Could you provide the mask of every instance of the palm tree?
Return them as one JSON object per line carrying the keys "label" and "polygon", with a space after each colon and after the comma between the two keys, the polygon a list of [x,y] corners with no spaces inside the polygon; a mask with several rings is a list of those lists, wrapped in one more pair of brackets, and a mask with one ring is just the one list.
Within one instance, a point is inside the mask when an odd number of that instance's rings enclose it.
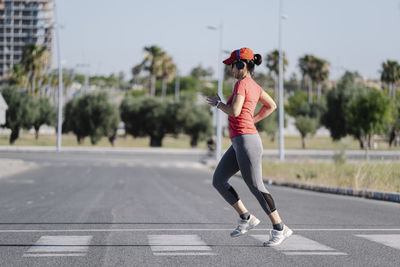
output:
{"label": "palm tree", "polygon": [[317,57],[313,57],[312,71],[311,76],[312,81],[317,85],[317,97],[318,101],[320,101],[321,95],[321,91],[322,83],[326,81],[328,79],[329,75],[329,63],[325,60]]}
{"label": "palm tree", "polygon": [[45,47],[35,44],[27,44],[23,49],[20,64],[25,73],[28,73],[28,78],[27,87],[30,85],[32,95],[36,93],[36,79],[41,76],[43,71],[45,67],[49,61],[49,53],[47,52]]}
{"label": "palm tree", "polygon": [[173,61],[172,56],[171,58],[168,54],[164,53],[161,64],[161,68],[159,74],[160,79],[161,77],[162,83],[162,97],[163,99],[166,95],[166,90],[167,82],[171,82],[175,75],[176,71],[176,66]]}
{"label": "palm tree", "polygon": [[394,101],[396,97],[395,87],[395,84],[400,81],[400,66],[398,62],[397,61],[387,60],[387,61],[382,63],[381,77],[381,81],[387,84],[389,88],[388,92],[390,98],[391,96]]}
{"label": "palm tree", "polygon": [[149,72],[150,80],[149,92],[153,97],[155,94],[155,86],[157,73],[159,73],[161,68],[162,58],[164,57],[164,53],[165,53],[160,47],[153,45],[154,46],[144,47],[145,55],[143,61],[132,69],[132,73],[137,76],[142,70],[148,71]]}
{"label": "palm tree", "polygon": [[303,81],[308,81],[308,100],[310,104],[312,101],[312,88],[313,84],[312,83],[313,81],[311,77],[313,76],[313,72],[314,72],[312,67],[313,67],[314,56],[307,54],[300,58],[299,59],[299,63],[298,65],[300,69],[302,76]]}
{"label": "palm tree", "polygon": [[[266,61],[266,65],[270,72],[275,74],[274,75],[274,99],[277,100],[278,96],[278,86],[279,66],[279,50],[275,49],[266,56],[267,60]],[[283,53],[283,72],[287,71],[286,70],[286,66],[289,64],[288,63],[285,53]]]}

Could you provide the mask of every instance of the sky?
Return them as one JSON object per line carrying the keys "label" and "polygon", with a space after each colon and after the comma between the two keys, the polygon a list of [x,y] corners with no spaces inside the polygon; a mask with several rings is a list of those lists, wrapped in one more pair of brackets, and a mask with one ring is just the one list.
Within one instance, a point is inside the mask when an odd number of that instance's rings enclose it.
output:
{"label": "sky", "polygon": [[[278,48],[279,0],[204,0],[200,1],[184,0],[56,0],[58,19],[62,27],[60,31],[61,57],[64,67],[73,68],[82,73],[87,72],[91,75],[106,75],[123,71],[127,78],[131,78],[131,68],[141,62],[144,56],[143,47],[153,45],[157,45],[171,55],[177,65],[181,75],[188,75],[192,69],[200,64],[204,67],[212,67],[216,75],[217,69],[222,66],[218,58],[220,32],[206,27],[222,25],[222,49],[230,51],[243,47],[248,47],[265,58],[267,53]],[[294,73],[299,77],[298,59],[306,54],[311,54],[329,61],[331,68],[330,80],[341,76],[345,70],[358,71],[364,78],[379,79],[381,64],[388,59],[400,61],[400,0],[283,0],[283,12],[287,17],[282,26],[282,47],[289,61],[286,77]],[[53,66],[57,66],[56,46],[54,42]],[[265,62],[255,70],[266,72]],[[89,64],[85,68],[78,64]]]}

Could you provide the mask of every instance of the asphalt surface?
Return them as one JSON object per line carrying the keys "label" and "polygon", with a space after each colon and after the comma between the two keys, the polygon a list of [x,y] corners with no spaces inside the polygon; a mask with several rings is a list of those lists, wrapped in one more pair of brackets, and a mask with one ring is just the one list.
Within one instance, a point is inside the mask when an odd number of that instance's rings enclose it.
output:
{"label": "asphalt surface", "polygon": [[233,239],[228,235],[236,226],[237,217],[231,207],[224,202],[211,185],[212,172],[199,163],[202,154],[183,155],[163,153],[63,152],[0,152],[0,159],[19,159],[37,164],[39,168],[0,179],[0,266],[243,266],[400,266],[400,204],[305,191],[288,188],[269,186],[284,222],[296,233],[278,248],[264,248],[261,241],[266,240],[271,227],[265,214],[240,178],[234,177],[230,180],[249,210],[263,222],[245,236]]}

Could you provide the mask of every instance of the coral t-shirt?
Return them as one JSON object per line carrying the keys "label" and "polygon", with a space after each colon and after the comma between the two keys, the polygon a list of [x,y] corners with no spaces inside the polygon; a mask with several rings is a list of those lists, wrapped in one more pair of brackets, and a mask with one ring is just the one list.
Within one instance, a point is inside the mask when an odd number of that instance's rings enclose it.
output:
{"label": "coral t-shirt", "polygon": [[253,118],[255,109],[260,97],[263,90],[252,78],[248,77],[238,81],[235,85],[233,92],[227,102],[228,105],[232,103],[233,99],[236,94],[244,96],[244,101],[242,109],[240,114],[236,117],[228,116],[230,133],[230,138],[240,135],[249,134],[259,134],[254,124]]}

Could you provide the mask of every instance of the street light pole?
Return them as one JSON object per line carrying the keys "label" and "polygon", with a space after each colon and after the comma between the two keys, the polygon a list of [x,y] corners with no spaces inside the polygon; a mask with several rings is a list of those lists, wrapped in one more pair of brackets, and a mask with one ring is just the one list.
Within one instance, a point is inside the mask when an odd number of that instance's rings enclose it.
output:
{"label": "street light pole", "polygon": [[57,21],[57,14],[56,1],[54,1],[54,14],[55,22],[56,38],[57,46],[58,68],[59,81],[58,92],[58,114],[57,135],[57,151],[61,151],[61,144],[62,124],[62,116],[63,94],[63,85],[62,76],[61,55],[60,46],[59,29],[59,25]]}
{"label": "street light pole", "polygon": [[[221,65],[222,59],[222,45],[223,35],[222,37],[223,31],[223,25],[224,24],[220,23],[219,30],[219,43],[218,58],[218,62],[217,66],[218,70],[218,94],[222,99],[223,97],[223,89],[222,91],[223,83],[223,73]],[[216,151],[216,159],[218,162],[221,156],[222,146],[222,111],[218,109],[216,109],[216,125],[217,130]]]}
{"label": "street light pole", "polygon": [[[217,71],[218,79],[218,94],[223,100],[223,89],[222,91],[223,83],[223,77],[224,73],[221,67],[222,57],[222,53],[223,53],[222,49],[223,31],[223,26],[222,22],[221,22],[218,28],[213,26],[208,26],[208,29],[212,30],[216,30],[219,31],[219,36],[218,57]],[[215,156],[217,161],[219,160],[221,156],[222,144],[222,111],[218,109],[216,109],[216,128],[217,132],[216,145],[216,151]]]}
{"label": "street light pole", "polygon": [[283,131],[284,121],[284,117],[283,100],[284,102],[283,93],[283,62],[282,41],[282,22],[283,16],[282,12],[283,6],[283,0],[279,0],[279,105],[278,103],[279,107],[278,106],[279,112],[279,159],[283,162],[285,158],[284,145],[284,138]]}

